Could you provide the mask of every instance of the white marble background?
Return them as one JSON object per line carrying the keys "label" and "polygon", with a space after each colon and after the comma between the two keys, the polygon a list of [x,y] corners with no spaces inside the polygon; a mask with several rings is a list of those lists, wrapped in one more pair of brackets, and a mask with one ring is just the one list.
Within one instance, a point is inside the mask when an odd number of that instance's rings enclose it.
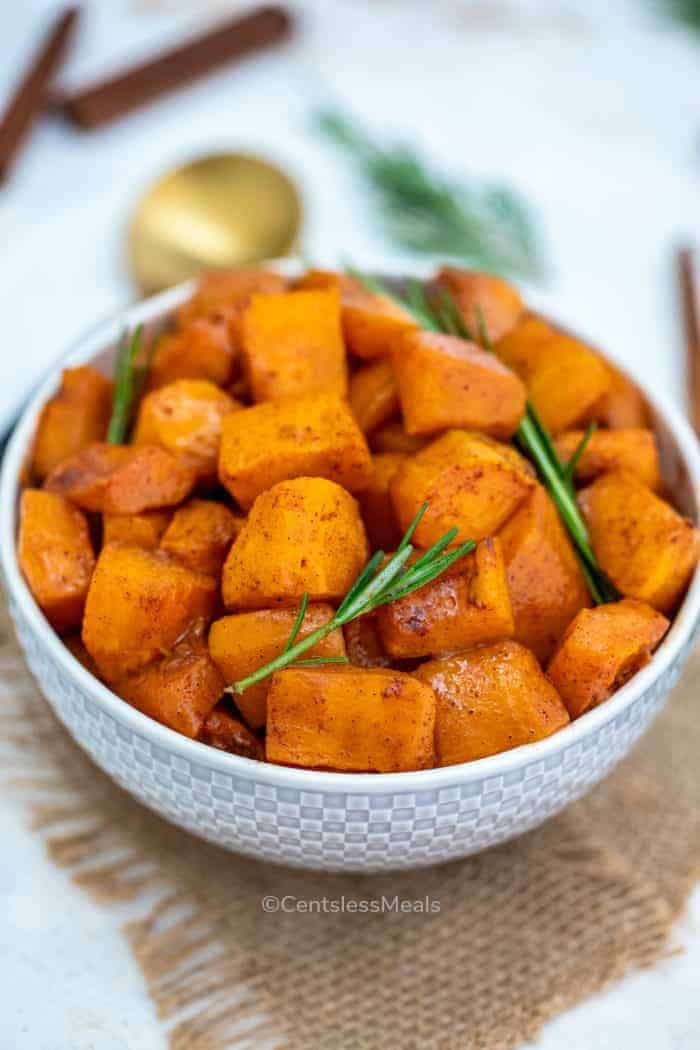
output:
{"label": "white marble background", "polygon": [[[302,29],[294,43],[97,133],[80,133],[49,119],[38,128],[10,183],[0,189],[0,426],[42,369],[93,321],[127,303],[132,295],[122,261],[125,223],[138,194],[167,166],[216,147],[262,151],[297,174],[306,202],[305,249],[317,259],[352,258],[361,264],[398,262],[381,239],[361,187],[344,158],[309,132],[309,116],[314,105],[333,99],[378,131],[410,138],[446,168],[484,176],[504,175],[528,196],[540,217],[550,270],[537,298],[677,399],[683,398],[682,351],[674,300],[672,249],[679,239],[700,239],[700,43],[662,20],[652,0],[297,0]],[[0,797],[0,1050],[162,1050],[165,1041],[113,914],[95,908],[51,866],[11,800]],[[683,951],[549,1024],[536,1050],[697,1050],[700,1046],[700,892],[675,936]],[[208,3],[202,0],[88,0],[80,37],[65,75],[73,83],[184,33],[191,26],[246,3]],[[54,0],[3,0],[0,4],[0,106],[36,38],[37,26],[60,5]]]}

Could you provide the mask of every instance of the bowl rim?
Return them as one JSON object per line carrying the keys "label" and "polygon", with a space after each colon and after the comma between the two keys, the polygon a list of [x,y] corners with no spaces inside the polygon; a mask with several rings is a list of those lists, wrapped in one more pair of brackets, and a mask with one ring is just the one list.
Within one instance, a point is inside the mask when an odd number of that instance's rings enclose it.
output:
{"label": "bowl rim", "polygon": [[[116,721],[168,753],[217,773],[298,791],[362,795],[405,794],[500,778],[518,769],[544,763],[556,753],[569,751],[627,711],[667,670],[690,639],[700,616],[700,565],[697,569],[671,628],[650,662],[605,702],[547,738],[467,763],[408,772],[386,773],[351,773],[304,769],[261,762],[224,752],[186,737],[152,719],[124,701],[83,667],[53,630],[35,602],[21,572],[16,554],[17,496],[21,474],[42,406],[58,385],[62,368],[74,364],[86,363],[117,339],[125,327],[153,321],[176,308],[192,293],[192,280],[123,309],[89,328],[64,354],[54,361],[34,390],[7,443],[0,475],[0,560],[9,596],[51,657],[74,685]],[[700,519],[700,446],[689,423],[667,396],[653,391],[635,377],[635,381],[670,432],[686,468],[694,500],[696,519]],[[295,261],[277,260],[266,265],[290,274],[296,271]],[[417,276],[426,276],[426,267],[413,268]]]}

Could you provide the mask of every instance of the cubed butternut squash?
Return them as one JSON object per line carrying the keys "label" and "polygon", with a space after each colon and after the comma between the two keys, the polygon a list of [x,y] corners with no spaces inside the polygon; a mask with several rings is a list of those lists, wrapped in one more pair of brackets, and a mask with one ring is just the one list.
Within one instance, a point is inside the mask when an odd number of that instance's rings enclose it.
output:
{"label": "cubed butternut squash", "polygon": [[623,600],[580,611],[569,626],[549,664],[547,674],[559,692],[572,718],[577,717],[606,699],[649,661],[651,654],[665,634],[669,626],[668,620],[646,603],[631,599]]}
{"label": "cubed butternut squash", "polygon": [[684,593],[698,560],[699,539],[697,530],[668,503],[656,495],[629,472],[618,471],[602,475],[579,494],[579,502],[588,526],[594,551],[600,564],[622,595],[646,601],[660,612],[668,613],[675,609]]}
{"label": "cubed butternut squash", "polygon": [[223,270],[207,272],[200,278],[194,295],[177,310],[176,319],[178,326],[184,327],[199,319],[204,319],[211,322],[227,322],[236,311],[248,304],[253,293],[276,294],[285,292],[287,288],[287,280],[282,275],[259,268],[250,267],[231,270]]}
{"label": "cubed butternut squash", "polygon": [[429,505],[414,534],[414,542],[421,547],[428,548],[454,526],[459,530],[454,544],[470,539],[478,540],[494,534],[529,494],[535,482],[514,451],[483,436],[458,430],[450,430],[402,464],[390,483],[391,496],[401,530],[406,530],[424,502]]}
{"label": "cubed butternut squash", "polygon": [[148,550],[153,550],[158,548],[162,536],[169,524],[173,513],[168,510],[155,510],[132,514],[103,514],[102,544],[121,543],[131,546],[141,547]]}
{"label": "cubed butternut squash", "polygon": [[345,396],[347,392],[347,368],[340,316],[340,304],[337,290],[327,290],[294,292],[278,295],[254,295],[242,318],[242,344],[243,366],[255,402],[327,392]]}
{"label": "cubed butternut squash", "polygon": [[[650,429],[634,428],[611,430],[598,429],[590,437],[576,467],[575,478],[577,482],[586,483],[603,473],[616,470],[627,470],[651,489],[658,489],[661,483],[659,457],[654,433]],[[583,436],[583,430],[565,431],[556,438],[555,445],[560,459],[567,462],[575,452]]]}
{"label": "cubed butternut squash", "polygon": [[514,434],[525,411],[526,392],[522,381],[493,354],[463,339],[428,331],[414,331],[403,337],[392,357],[392,361],[405,429],[408,434],[428,435],[451,428],[462,428],[476,430],[497,438],[506,439]]}
{"label": "cubed butternut squash", "polygon": [[64,460],[46,477],[45,488],[49,491],[59,493],[83,509],[104,514],[138,514],[145,511],[175,506],[187,497],[196,482],[196,475],[189,465],[158,446],[129,446],[95,443]]}
{"label": "cubed butternut squash", "polygon": [[595,408],[611,387],[611,373],[598,354],[578,340],[558,332],[536,319],[527,319],[523,324],[517,326],[496,344],[496,351],[501,360],[521,377],[527,388],[529,399],[547,428],[555,435],[593,417]]}
{"label": "cubed butternut squash", "polygon": [[137,670],[131,675],[119,680],[115,688],[122,697],[143,713],[174,730],[190,738],[197,738],[224,691],[225,683],[219,671],[209,656],[206,645],[199,632],[193,632],[178,643],[163,657]]}
{"label": "cubed butternut squash", "polygon": [[380,427],[372,433],[369,440],[372,451],[378,453],[396,453],[411,455],[425,447],[430,442],[430,438],[413,435],[409,435],[406,431],[402,422],[394,421]]}
{"label": "cubed butternut squash", "polygon": [[364,668],[391,667],[392,661],[386,652],[380,639],[376,621],[376,614],[368,614],[349,622],[343,628],[347,655],[351,664]]}
{"label": "cubed butternut squash", "polygon": [[59,463],[93,442],[102,441],[105,437],[112,410],[112,384],[91,365],[63,370],[60,388],[46,403],[41,413],[37,427],[32,460],[32,475],[41,482]]}
{"label": "cubed butternut squash", "polygon": [[107,681],[115,682],[169,651],[197,620],[211,620],[217,597],[217,583],[211,577],[192,572],[163,553],[115,544],[103,548],[93,574],[86,601],[82,635],[86,647]]}
{"label": "cubed butternut squash", "polygon": [[506,568],[515,626],[514,638],[533,651],[541,662],[546,662],[568,625],[579,610],[590,605],[590,596],[580,565],[554,504],[542,486],[538,484],[499,532]]}
{"label": "cubed butternut squash", "polygon": [[634,382],[632,382],[624,372],[604,360],[610,376],[610,385],[608,390],[592,410],[591,415],[600,425],[612,429],[647,428],[650,422],[649,411],[643,395]]}
{"label": "cubed butternut squash", "polygon": [[548,737],[570,722],[567,710],[552,683],[546,678],[533,654],[517,642],[508,640],[483,646],[448,658],[425,663],[414,674],[433,689],[436,697],[436,740],[437,761],[440,766],[448,766],[483,758]]}
{"label": "cubed butternut squash", "polygon": [[230,415],[224,422],[219,461],[219,479],[244,509],[249,508],[261,492],[281,481],[303,476],[329,478],[352,492],[364,488],[372,478],[372,460],[366,441],[345,400],[332,393],[321,393],[316,395],[259,404]]}
{"label": "cubed butternut squash", "polygon": [[275,485],[257,498],[244,525],[229,554],[223,569],[222,588],[224,604],[229,609],[252,609],[294,604],[307,592],[311,601],[334,601],[343,597],[368,559],[368,549],[366,535],[356,502],[348,492],[335,483],[321,478],[299,478]]}
{"label": "cubed butternut squash", "polygon": [[65,631],[80,624],[92,573],[95,565],[95,558],[85,515],[60,495],[39,490],[26,489],[21,496],[19,538],[19,563],[32,594],[45,616],[56,630]]}
{"label": "cubed butternut squash", "polygon": [[287,669],[274,674],[268,697],[268,717],[265,755],[269,761],[305,767],[358,772],[397,772],[428,768],[433,765],[435,706],[435,697],[430,687],[407,674],[390,670],[350,668],[329,670],[321,668]]}
{"label": "cubed butternut squash", "polygon": [[373,549],[393,550],[398,544],[402,535],[398,525],[390,493],[390,483],[405,459],[405,455],[394,453],[385,453],[373,456],[373,476],[369,483],[357,497],[370,544]]}
{"label": "cubed butternut squash", "polygon": [[192,468],[200,479],[211,482],[216,476],[223,419],[242,407],[232,397],[208,380],[194,379],[182,379],[152,391],[143,398],[140,405],[133,440],[135,445],[160,446],[180,458]]}
{"label": "cubed butternut squash", "polygon": [[[209,635],[209,652],[228,684],[241,680],[280,654],[289,638],[299,610],[290,609],[268,609],[226,616],[212,623]],[[235,698],[237,705],[248,725],[255,729],[265,726],[270,678],[251,686]],[[308,605],[297,639],[299,641],[329,621],[335,613],[332,606],[320,603]],[[305,654],[307,658],[326,656],[344,656],[346,652],[342,630],[334,631]]]}
{"label": "cubed butternut squash", "polygon": [[222,321],[211,321],[203,318],[194,320],[183,327],[163,333],[158,339],[148,377],[147,386],[150,391],[183,379],[210,381],[219,386],[226,386],[235,378],[237,366],[237,358],[226,323]]}
{"label": "cubed butternut squash", "polygon": [[234,538],[238,535],[242,523],[224,503],[211,500],[193,499],[175,512],[160,542],[160,548],[194,571],[219,578],[226,557]]}
{"label": "cubed butternut squash", "polygon": [[264,760],[264,749],[260,740],[238,719],[233,716],[222,703],[216,706],[206,719],[198,738],[203,743],[229,753],[260,761]]}
{"label": "cubed butternut squash", "polygon": [[481,317],[490,341],[498,340],[515,326],[524,313],[524,304],[517,290],[500,276],[447,266],[442,268],[437,275],[436,285],[451,294],[472,337],[479,342],[481,338]]}
{"label": "cubed butternut squash", "polygon": [[515,629],[503,556],[499,540],[491,537],[479,543],[474,553],[463,558],[449,571],[430,583],[393,603],[382,606],[376,612],[377,629],[384,648],[393,658],[409,658],[441,655],[463,649],[478,643],[510,637]]}
{"label": "cubed butternut squash", "polygon": [[399,412],[399,397],[393,368],[390,359],[382,359],[357,369],[350,378],[349,391],[349,401],[351,410],[361,429],[368,434],[383,424],[395,418]]}

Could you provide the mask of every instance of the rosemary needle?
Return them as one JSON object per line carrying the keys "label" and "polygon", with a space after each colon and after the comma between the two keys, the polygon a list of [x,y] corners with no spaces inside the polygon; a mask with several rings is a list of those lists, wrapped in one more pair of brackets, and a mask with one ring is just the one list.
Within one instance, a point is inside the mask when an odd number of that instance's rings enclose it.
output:
{"label": "rosemary needle", "polygon": [[143,354],[142,349],[142,326],[138,326],[130,336],[125,331],[117,348],[114,373],[114,392],[112,413],[107,432],[107,443],[123,444],[126,439],[134,407],[140,395],[149,370],[155,348],[154,341]]}

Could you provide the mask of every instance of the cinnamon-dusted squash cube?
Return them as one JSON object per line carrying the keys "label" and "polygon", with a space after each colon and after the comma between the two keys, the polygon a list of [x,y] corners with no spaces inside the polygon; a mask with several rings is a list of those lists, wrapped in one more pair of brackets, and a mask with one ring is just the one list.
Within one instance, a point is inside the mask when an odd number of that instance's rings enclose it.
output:
{"label": "cinnamon-dusted squash cube", "polygon": [[[294,626],[298,609],[268,609],[226,616],[213,622],[209,636],[209,652],[229,685],[242,679],[267,663],[282,652]],[[236,702],[248,725],[256,729],[265,725],[267,705],[266,700],[270,684],[270,678],[251,686],[236,698]],[[299,641],[329,621],[335,612],[332,606],[321,603],[308,605],[297,639]],[[346,652],[342,630],[334,631],[305,654],[307,658],[322,656],[344,656]]]}
{"label": "cinnamon-dusted squash cube", "polygon": [[219,703],[206,719],[198,738],[203,743],[229,753],[260,761],[264,761],[264,751],[261,741],[238,719],[229,712],[224,703]]}
{"label": "cinnamon-dusted squash cube", "polygon": [[398,390],[391,361],[387,359],[381,359],[357,370],[350,378],[349,393],[350,407],[360,428],[368,434],[399,414],[399,403]]}
{"label": "cinnamon-dusted squash cube", "polygon": [[390,484],[406,457],[396,453],[386,453],[373,456],[373,477],[369,483],[357,497],[371,548],[389,551],[395,548],[401,540],[402,532],[398,525],[390,493]]}
{"label": "cinnamon-dusted squash cube", "polygon": [[149,550],[157,549],[163,534],[171,521],[172,511],[168,510],[155,510],[132,514],[103,514],[102,544],[118,543],[140,547]]}
{"label": "cinnamon-dusted squash cube", "polygon": [[347,491],[335,483],[321,478],[299,478],[275,485],[257,498],[244,525],[229,554],[223,569],[222,588],[224,604],[229,609],[251,609],[296,604],[306,591],[312,601],[335,601],[343,597],[367,561],[368,551],[366,535],[356,502]]}
{"label": "cinnamon-dusted squash cube", "polygon": [[133,438],[134,444],[161,446],[187,463],[202,480],[209,481],[216,477],[222,423],[225,417],[241,408],[240,404],[214,384],[206,380],[183,379],[162,387],[146,395],[141,402]]}
{"label": "cinnamon-dusted squash cube", "polygon": [[160,542],[160,548],[194,571],[204,573],[218,578],[231,545],[243,524],[224,503],[211,500],[193,499],[176,511]]}
{"label": "cinnamon-dusted squash cube", "polygon": [[493,274],[483,273],[448,266],[442,268],[437,275],[436,284],[451,294],[472,337],[479,342],[481,338],[480,314],[483,319],[489,339],[495,341],[512,329],[524,313],[524,304],[517,290],[504,279]]}
{"label": "cinnamon-dusted squash cube", "polygon": [[430,768],[434,759],[433,735],[435,716],[435,698],[431,688],[410,675],[390,670],[350,668],[330,670],[320,667],[311,669],[286,669],[274,675],[268,697],[266,756],[269,761],[305,767],[358,772],[396,772]]}
{"label": "cinnamon-dusted squash cube", "polygon": [[602,568],[623,595],[645,601],[661,612],[670,613],[682,598],[698,559],[699,543],[697,530],[668,503],[656,495],[630,473],[620,471],[604,474],[579,494],[579,502],[588,526],[594,551]]}
{"label": "cinnamon-dusted squash cube", "polygon": [[469,539],[478,540],[494,534],[530,493],[535,481],[516,451],[480,435],[458,430],[450,430],[401,465],[390,484],[392,500],[402,532],[408,528],[423,503],[428,502],[429,506],[414,534],[414,542],[418,547],[428,548],[453,526],[459,529],[454,545]]}
{"label": "cinnamon-dusted squash cube", "polygon": [[365,668],[388,667],[392,666],[392,661],[383,646],[378,631],[375,612],[357,618],[344,625],[343,630],[348,658],[351,664]]}
{"label": "cinnamon-dusted squash cube", "polygon": [[590,416],[602,426],[612,429],[647,428],[650,424],[649,411],[642,393],[633,381],[622,371],[601,357],[608,370],[610,381],[609,389],[592,411]]}
{"label": "cinnamon-dusted squash cube", "polygon": [[507,571],[508,584],[515,622],[514,638],[533,651],[541,662],[548,660],[565,629],[579,610],[590,605],[590,597],[579,562],[555,506],[542,486],[538,484],[527,499],[499,532]]}
{"label": "cinnamon-dusted squash cube", "polygon": [[226,323],[241,308],[247,306],[254,293],[274,294],[286,292],[287,280],[281,275],[262,268],[249,267],[240,269],[212,271],[204,274],[200,277],[197,288],[193,296],[177,310],[176,319],[178,326],[182,328],[199,319],[204,319],[210,322]]}
{"label": "cinnamon-dusted squash cube", "polygon": [[303,476],[327,477],[353,492],[365,487],[372,478],[372,460],[366,441],[344,399],[330,392],[301,398],[259,404],[230,415],[224,422],[219,461],[219,478],[243,508],[249,508],[260,493],[281,481]]}
{"label": "cinnamon-dusted squash cube", "polygon": [[519,375],[527,387],[529,398],[544,424],[552,433],[557,434],[591,418],[597,406],[611,387],[611,373],[598,354],[578,340],[542,326],[542,322],[529,320],[518,326],[496,344],[496,351],[501,360]]}
{"label": "cinnamon-dusted squash cube", "polygon": [[[651,489],[658,489],[661,483],[659,457],[654,432],[648,429],[634,428],[613,430],[596,430],[589,439],[575,470],[575,481],[586,483],[603,473],[616,470],[627,470]],[[560,459],[565,462],[571,458],[583,437],[584,431],[565,431],[556,438],[555,445]]]}
{"label": "cinnamon-dusted squash cube", "polygon": [[408,434],[428,435],[454,427],[476,430],[497,438],[507,439],[514,434],[525,411],[526,392],[522,381],[493,354],[463,339],[428,331],[415,331],[404,337],[392,356],[392,360],[405,428]]}
{"label": "cinnamon-dusted squash cube", "polygon": [[431,686],[436,696],[436,746],[438,765],[447,766],[476,760],[545,738],[568,724],[569,718],[566,708],[555,688],[542,672],[533,654],[515,641],[503,641],[490,645],[482,646],[446,659],[432,661],[422,665],[415,673],[419,680]]}
{"label": "cinnamon-dusted squash cube", "polygon": [[62,461],[93,442],[104,440],[112,411],[112,384],[91,365],[63,370],[60,388],[45,405],[40,416],[33,449],[32,472],[35,478],[41,481]]}
{"label": "cinnamon-dusted squash cube", "polygon": [[670,626],[668,620],[645,603],[632,599],[625,599],[618,602],[605,604],[592,609],[581,610],[569,626],[550,662],[547,673],[562,697],[573,719],[603,701],[648,662],[652,653]]}
{"label": "cinnamon-dusted squash cube", "polygon": [[207,380],[219,386],[226,386],[234,379],[237,369],[237,354],[233,346],[226,322],[197,319],[173,331],[168,331],[158,338],[147,382],[147,389],[153,390],[182,379]]}
{"label": "cinnamon-dusted squash cube", "polygon": [[118,681],[170,650],[197,620],[210,620],[217,600],[217,584],[211,577],[196,573],[177,563],[164,553],[115,544],[103,548],[93,574],[86,601],[82,635],[86,647],[107,681]]}
{"label": "cinnamon-dusted squash cube", "polygon": [[145,511],[174,506],[186,498],[194,486],[197,477],[192,468],[159,446],[129,446],[95,443],[65,460],[55,468],[46,479],[45,488],[63,495],[76,505],[90,511],[107,514],[137,514]]}
{"label": "cinnamon-dusted squash cube", "polygon": [[380,427],[372,433],[369,440],[372,451],[376,453],[398,453],[406,455],[411,455],[426,447],[430,442],[430,438],[413,435],[409,435],[406,431],[402,422],[394,421]]}
{"label": "cinnamon-dusted squash cube", "polygon": [[409,658],[441,655],[463,649],[478,643],[510,637],[515,629],[502,550],[498,539],[490,538],[479,543],[474,553],[464,557],[449,571],[430,583],[393,603],[382,606],[376,612],[377,628],[384,648],[393,658]]}
{"label": "cinnamon-dusted squash cube", "polygon": [[26,488],[21,497],[18,554],[20,566],[35,600],[50,623],[60,632],[80,624],[95,560],[87,522],[84,514],[60,495]]}
{"label": "cinnamon-dusted squash cube", "polygon": [[261,401],[302,396],[321,392],[334,393],[344,397],[347,393],[347,367],[340,318],[340,304],[337,290],[293,292],[279,295],[254,295],[242,318],[242,352],[244,369],[254,400]]}
{"label": "cinnamon-dusted squash cube", "polygon": [[190,738],[197,738],[223,693],[225,682],[209,655],[201,633],[195,630],[175,645],[164,657],[141,668],[116,684],[116,691],[132,705],[153,719]]}

